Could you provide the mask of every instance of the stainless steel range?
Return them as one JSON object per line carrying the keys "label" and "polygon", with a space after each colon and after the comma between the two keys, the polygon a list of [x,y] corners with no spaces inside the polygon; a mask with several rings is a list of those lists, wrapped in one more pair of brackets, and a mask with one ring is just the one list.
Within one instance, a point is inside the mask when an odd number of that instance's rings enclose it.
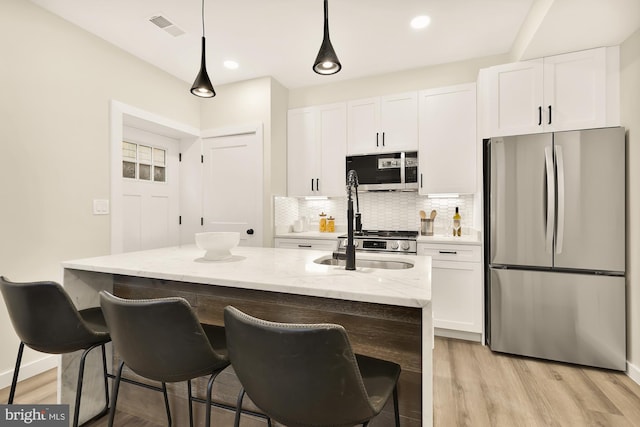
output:
{"label": "stainless steel range", "polygon": [[[417,241],[418,231],[396,231],[374,230],[363,230],[361,234],[354,235],[354,243],[357,252],[383,252],[415,255],[417,252]],[[347,235],[339,236],[338,252],[344,253],[346,251],[347,239]]]}

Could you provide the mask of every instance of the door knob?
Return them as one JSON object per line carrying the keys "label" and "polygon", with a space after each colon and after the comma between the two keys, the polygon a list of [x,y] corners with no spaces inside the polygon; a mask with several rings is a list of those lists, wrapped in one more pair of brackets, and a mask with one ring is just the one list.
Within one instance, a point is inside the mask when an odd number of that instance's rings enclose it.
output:
{"label": "door knob", "polygon": [[252,235],[254,234],[254,230],[253,229],[250,229],[246,230],[246,232],[248,235]]}

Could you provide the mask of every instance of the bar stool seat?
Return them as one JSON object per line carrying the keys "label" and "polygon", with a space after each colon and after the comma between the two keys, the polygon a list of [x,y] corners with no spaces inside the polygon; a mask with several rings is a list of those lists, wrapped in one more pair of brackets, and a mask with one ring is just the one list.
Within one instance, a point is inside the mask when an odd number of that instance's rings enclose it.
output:
{"label": "bar stool seat", "polygon": [[166,387],[166,383],[187,381],[188,390],[190,426],[193,426],[193,401],[203,401],[192,396],[191,380],[206,375],[210,376],[207,387],[205,426],[210,426],[213,383],[217,375],[230,364],[227,355],[224,327],[201,324],[189,304],[184,298],[174,297],[138,300],[123,299],[101,290],[100,295],[101,306],[112,337],[114,346],[121,359],[113,388],[109,427],[113,425],[120,382],[122,378],[122,370],[125,365],[138,375],[162,383],[162,388],[153,388],[163,392],[169,427],[172,422]]}
{"label": "bar stool seat", "polygon": [[105,344],[111,341],[110,335],[100,307],[78,310],[60,284],[50,281],[29,282],[17,283],[0,276],[0,287],[11,321],[16,333],[21,341],[19,347],[8,403],[13,404],[18,379],[20,366],[25,345],[37,351],[50,354],[63,354],[83,350],[80,360],[73,419],[73,426],[78,427],[83,381],[84,367],[87,354],[96,347],[101,347],[102,353],[105,394],[105,405],[101,412],[94,416],[90,421],[107,413],[109,404],[108,377],[106,363]]}

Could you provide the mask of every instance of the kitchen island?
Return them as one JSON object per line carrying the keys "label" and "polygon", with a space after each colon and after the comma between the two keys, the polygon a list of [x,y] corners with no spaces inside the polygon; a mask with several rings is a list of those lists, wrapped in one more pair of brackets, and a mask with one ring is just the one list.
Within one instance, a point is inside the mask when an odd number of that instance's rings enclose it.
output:
{"label": "kitchen island", "polygon": [[[328,256],[328,252],[269,248],[234,248],[230,259],[219,261],[206,261],[202,257],[205,252],[191,245],[63,262],[64,285],[79,309],[99,305],[98,291],[106,290],[125,298],[147,298],[169,296],[183,296],[188,300],[203,323],[223,325],[223,308],[230,304],[252,315],[274,321],[308,323],[325,322],[342,324],[345,328],[356,352],[397,362],[403,367],[398,387],[402,426],[432,426],[432,356],[433,336],[431,302],[431,257],[410,258],[413,268],[397,270],[357,267],[356,271],[347,271],[342,267],[318,264],[313,261]],[[117,409],[164,424],[161,394],[134,386],[123,386]],[[88,361],[80,420],[90,418],[104,403],[104,392],[101,388],[99,353]],[[71,403],[75,396],[75,377],[78,354],[63,356],[60,394],[62,403]],[[219,377],[214,388],[214,399],[234,405],[239,385],[230,368],[228,373]],[[186,419],[185,384],[175,384],[170,389],[175,426],[184,425]],[[232,425],[233,413],[215,407],[213,425]],[[375,426],[392,425],[392,407],[391,403],[370,425]],[[373,256],[358,254],[358,259],[372,258],[407,262],[407,258],[383,254]],[[259,418],[245,417],[242,425],[265,425]],[[202,405],[195,404],[196,416],[202,415]],[[202,393],[205,385],[204,381],[197,383],[198,393]]]}

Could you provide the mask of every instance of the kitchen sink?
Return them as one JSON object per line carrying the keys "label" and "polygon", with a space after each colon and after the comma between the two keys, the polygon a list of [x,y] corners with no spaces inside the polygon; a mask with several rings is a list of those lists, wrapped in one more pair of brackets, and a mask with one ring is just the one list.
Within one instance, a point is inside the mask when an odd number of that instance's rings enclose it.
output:
{"label": "kitchen sink", "polygon": [[[407,269],[415,267],[413,263],[409,262],[394,260],[370,259],[366,258],[364,259],[356,257],[356,267],[383,269]],[[330,256],[326,256],[314,260],[314,263],[324,265],[339,266],[346,267],[346,260],[342,259],[336,259]]]}

